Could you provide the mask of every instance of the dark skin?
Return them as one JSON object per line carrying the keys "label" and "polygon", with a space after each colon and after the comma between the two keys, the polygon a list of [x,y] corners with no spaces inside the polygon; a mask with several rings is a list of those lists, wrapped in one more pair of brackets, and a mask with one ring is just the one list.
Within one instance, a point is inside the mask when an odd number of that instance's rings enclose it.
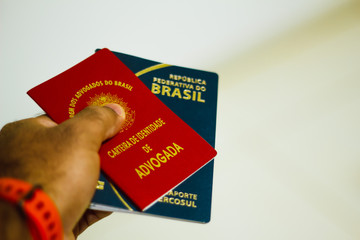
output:
{"label": "dark skin", "polygon": [[[60,213],[63,225],[65,239],[74,239],[91,224],[108,215],[109,213],[87,210],[96,186],[100,171],[100,164],[98,152],[103,141],[107,140],[118,133],[125,118],[124,110],[117,104],[111,104],[104,107],[87,107],[72,118],[58,125],[46,116],[42,116],[23,120],[8,124],[0,131],[0,177],[11,177],[21,179],[33,184],[41,184],[45,192],[49,195],[56,205]],[[7,239],[30,239],[29,234],[26,227],[18,228],[25,225],[25,222],[11,206],[7,203],[0,201],[0,237],[9,235]],[[3,216],[9,216],[5,222]],[[12,230],[18,229],[15,235]],[[14,238],[16,234],[22,236]]]}

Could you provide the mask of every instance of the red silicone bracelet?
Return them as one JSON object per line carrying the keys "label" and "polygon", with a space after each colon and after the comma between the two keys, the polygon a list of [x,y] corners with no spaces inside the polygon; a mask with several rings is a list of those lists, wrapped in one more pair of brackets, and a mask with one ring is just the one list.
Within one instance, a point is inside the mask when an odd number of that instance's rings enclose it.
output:
{"label": "red silicone bracelet", "polygon": [[37,186],[34,186],[24,181],[11,178],[0,178],[0,198],[5,200],[18,207],[25,214],[30,232],[34,240],[63,240],[63,229],[60,215],[54,203],[48,195]]}

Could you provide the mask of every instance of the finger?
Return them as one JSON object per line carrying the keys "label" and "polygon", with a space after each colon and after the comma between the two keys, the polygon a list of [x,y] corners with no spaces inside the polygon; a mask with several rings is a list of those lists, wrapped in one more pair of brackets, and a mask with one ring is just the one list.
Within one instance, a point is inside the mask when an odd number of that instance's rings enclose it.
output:
{"label": "finger", "polygon": [[40,116],[24,119],[8,123],[1,129],[1,132],[10,131],[8,130],[12,131],[20,129],[24,127],[28,129],[30,125],[32,130],[33,128],[39,126],[39,124],[42,126],[48,127],[52,127],[57,125],[55,122],[46,115],[40,115]]}
{"label": "finger", "polygon": [[73,232],[76,238],[79,234],[80,234],[90,226],[103,218],[108,216],[112,213],[110,212],[108,212],[93,210],[88,209],[80,220],[77,225],[74,229]]}
{"label": "finger", "polygon": [[84,109],[77,114],[71,119],[63,123],[63,127],[71,130],[73,135],[77,136],[86,141],[91,141],[100,146],[103,141],[112,137],[117,134],[120,130],[122,125],[125,121],[125,111],[120,105],[116,104],[109,104],[103,107],[97,106],[90,106]]}
{"label": "finger", "polygon": [[38,123],[46,127],[52,127],[57,126],[57,123],[55,122],[50,118],[46,115],[43,115],[39,116],[33,119],[37,120]]}

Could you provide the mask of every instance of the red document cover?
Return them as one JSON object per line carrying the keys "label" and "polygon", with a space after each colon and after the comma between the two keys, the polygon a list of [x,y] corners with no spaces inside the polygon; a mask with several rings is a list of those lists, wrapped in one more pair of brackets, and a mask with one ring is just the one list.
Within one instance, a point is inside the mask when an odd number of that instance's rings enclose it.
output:
{"label": "red document cover", "polygon": [[119,134],[103,144],[100,150],[101,168],[106,174],[141,210],[145,210],[161,197],[183,181],[216,156],[216,151],[200,136],[167,107],[108,49],[102,49],[73,67],[28,91],[29,96],[56,122],[61,123],[89,105],[103,105],[114,102],[122,105],[126,112],[126,122]]}

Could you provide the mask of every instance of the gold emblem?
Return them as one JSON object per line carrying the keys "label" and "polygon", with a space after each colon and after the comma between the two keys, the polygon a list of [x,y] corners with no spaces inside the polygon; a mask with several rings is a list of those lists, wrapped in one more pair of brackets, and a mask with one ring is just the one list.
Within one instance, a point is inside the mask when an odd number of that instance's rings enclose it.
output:
{"label": "gold emblem", "polygon": [[124,99],[118,97],[117,95],[113,95],[109,93],[105,94],[106,93],[102,93],[98,94],[94,94],[96,95],[94,97],[90,97],[90,99],[87,103],[88,105],[97,106],[103,106],[109,103],[115,103],[121,105],[125,111],[126,118],[124,123],[120,131],[121,132],[122,132],[130,128],[133,124],[135,120],[135,111],[131,109],[128,105],[128,103],[123,100]]}

